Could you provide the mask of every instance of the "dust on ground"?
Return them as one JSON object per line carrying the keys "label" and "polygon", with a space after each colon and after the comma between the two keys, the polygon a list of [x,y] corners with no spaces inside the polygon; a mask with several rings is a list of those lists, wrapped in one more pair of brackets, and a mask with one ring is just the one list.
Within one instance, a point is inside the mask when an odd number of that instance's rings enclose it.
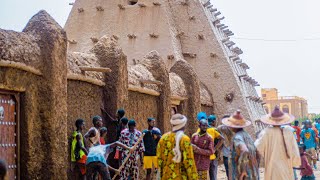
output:
{"label": "dust on ground", "polygon": [[[217,179],[220,180],[227,180],[225,169],[223,164],[218,166],[218,174]],[[316,170],[314,169],[313,168],[314,174],[317,180],[319,178],[320,180],[320,161],[317,161],[317,166],[318,168]],[[260,180],[264,180],[264,168],[260,168]],[[301,179],[300,175],[300,171],[297,170],[298,179]]]}

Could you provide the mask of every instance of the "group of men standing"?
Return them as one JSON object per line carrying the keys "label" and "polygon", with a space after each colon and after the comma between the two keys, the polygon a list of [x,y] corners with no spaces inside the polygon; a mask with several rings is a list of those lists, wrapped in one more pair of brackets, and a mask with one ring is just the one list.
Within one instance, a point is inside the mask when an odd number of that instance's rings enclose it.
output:
{"label": "group of men standing", "polygon": [[[139,179],[139,164],[143,166],[147,173],[146,178],[148,180],[152,178],[152,171],[154,167],[156,174],[156,179],[167,180],[180,180],[184,179],[197,180],[208,179],[213,180],[217,179],[218,160],[222,156],[228,180],[260,180],[259,167],[261,157],[263,157],[265,170],[264,179],[269,180],[284,180],[295,179],[294,169],[301,170],[301,174],[304,179],[315,179],[312,170],[310,174],[310,164],[306,159],[314,159],[313,150],[309,150],[308,144],[310,137],[318,137],[310,130],[308,122],[305,123],[305,129],[297,136],[297,131],[295,135],[287,126],[293,122],[294,117],[282,111],[276,106],[273,112],[261,118],[261,121],[269,126],[260,133],[256,141],[244,129],[252,124],[243,117],[239,109],[231,116],[225,116],[221,119],[222,125],[216,126],[216,119],[214,115],[207,116],[204,112],[200,112],[197,117],[199,124],[197,132],[192,135],[191,140],[184,132],[187,122],[186,116],[179,114],[173,114],[170,120],[172,130],[162,135],[160,130],[155,127],[155,118],[147,118],[148,128],[141,132],[135,128],[137,123],[124,117],[124,110],[118,110],[115,120],[117,129],[117,141],[110,144],[104,145],[103,140],[108,133],[102,131],[102,118],[98,116],[93,117],[93,126],[82,138],[82,132],[84,124],[83,120],[76,120],[77,129],[72,136],[71,158],[75,166],[74,171],[81,178],[93,179],[98,176],[104,179],[111,179],[109,170],[113,171],[122,179]],[[109,166],[108,159],[109,153],[116,151],[114,159],[119,159],[119,168],[115,169]],[[297,137],[301,136],[304,145],[298,149]]]}

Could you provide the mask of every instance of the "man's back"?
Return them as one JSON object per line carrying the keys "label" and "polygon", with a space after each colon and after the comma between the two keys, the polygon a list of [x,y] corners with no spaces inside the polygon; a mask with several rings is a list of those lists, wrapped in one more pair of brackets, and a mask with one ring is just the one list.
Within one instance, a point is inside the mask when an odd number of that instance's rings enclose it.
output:
{"label": "man's back", "polygon": [[[271,179],[284,180],[293,179],[293,167],[299,167],[301,163],[300,156],[297,144],[293,134],[289,129],[285,128],[283,130],[283,137],[280,127],[267,127],[260,135],[255,144],[260,154],[264,157],[265,165],[265,179],[267,180]],[[290,158],[287,157],[286,149],[290,157]],[[285,144],[283,140],[283,139],[285,139]]]}
{"label": "man's back", "polygon": [[172,160],[174,156],[173,148],[175,147],[175,141],[176,133],[170,132],[164,134],[158,143],[157,152],[158,159],[161,176],[161,180],[166,180],[171,178],[173,180],[187,179],[194,180],[198,179],[197,170],[195,165],[194,158],[193,149],[190,142],[190,138],[186,135],[183,135],[180,141],[180,147],[182,158],[181,163],[176,163]]}

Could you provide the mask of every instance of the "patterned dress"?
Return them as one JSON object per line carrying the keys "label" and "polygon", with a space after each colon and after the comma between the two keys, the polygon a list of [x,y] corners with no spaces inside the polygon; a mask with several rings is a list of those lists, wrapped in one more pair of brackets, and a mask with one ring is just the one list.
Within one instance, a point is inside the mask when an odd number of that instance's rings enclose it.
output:
{"label": "patterned dress", "polygon": [[198,180],[198,176],[196,167],[194,159],[193,149],[190,142],[190,138],[184,134],[180,141],[180,148],[182,156],[182,159],[180,163],[176,163],[172,160],[174,156],[173,149],[175,145],[175,139],[176,133],[170,132],[164,134],[160,140],[158,144],[157,150],[157,154],[161,180]]}
{"label": "patterned dress", "polygon": [[[137,180],[139,176],[139,168],[138,163],[140,158],[140,153],[141,153],[145,150],[143,141],[141,141],[138,145],[135,151],[133,152],[125,165],[124,169],[120,172],[120,180],[127,180],[130,175],[131,179],[135,179]],[[119,141],[129,147],[133,147],[140,137],[142,135],[140,131],[136,130],[132,133],[128,129],[124,129],[121,133]],[[122,147],[118,147],[118,148],[122,153],[122,163],[126,158],[129,151],[121,148]]]}
{"label": "patterned dress", "polygon": [[[229,167],[231,168],[229,171],[229,177],[233,180],[239,179],[241,173],[245,171],[248,175],[243,179],[250,180],[259,180],[259,164],[258,159],[257,150],[251,137],[246,131],[242,130],[238,132],[234,135],[234,136],[231,143],[231,156],[230,163]],[[241,153],[240,148],[243,145],[245,145],[249,152],[247,156],[240,157]]]}

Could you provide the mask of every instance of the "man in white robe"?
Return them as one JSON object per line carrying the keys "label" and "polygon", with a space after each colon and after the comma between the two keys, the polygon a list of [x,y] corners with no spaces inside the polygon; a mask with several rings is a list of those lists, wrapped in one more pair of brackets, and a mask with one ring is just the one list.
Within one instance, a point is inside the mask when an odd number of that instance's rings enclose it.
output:
{"label": "man in white robe", "polygon": [[264,175],[265,180],[290,180],[294,179],[293,167],[300,167],[301,163],[299,151],[298,146],[293,133],[287,128],[280,128],[281,125],[287,124],[293,121],[294,117],[286,113],[281,112],[278,106],[276,106],[273,112],[260,119],[262,122],[266,124],[272,125],[274,127],[269,127],[263,130],[256,141],[255,144],[259,153],[264,159],[265,174]]}

